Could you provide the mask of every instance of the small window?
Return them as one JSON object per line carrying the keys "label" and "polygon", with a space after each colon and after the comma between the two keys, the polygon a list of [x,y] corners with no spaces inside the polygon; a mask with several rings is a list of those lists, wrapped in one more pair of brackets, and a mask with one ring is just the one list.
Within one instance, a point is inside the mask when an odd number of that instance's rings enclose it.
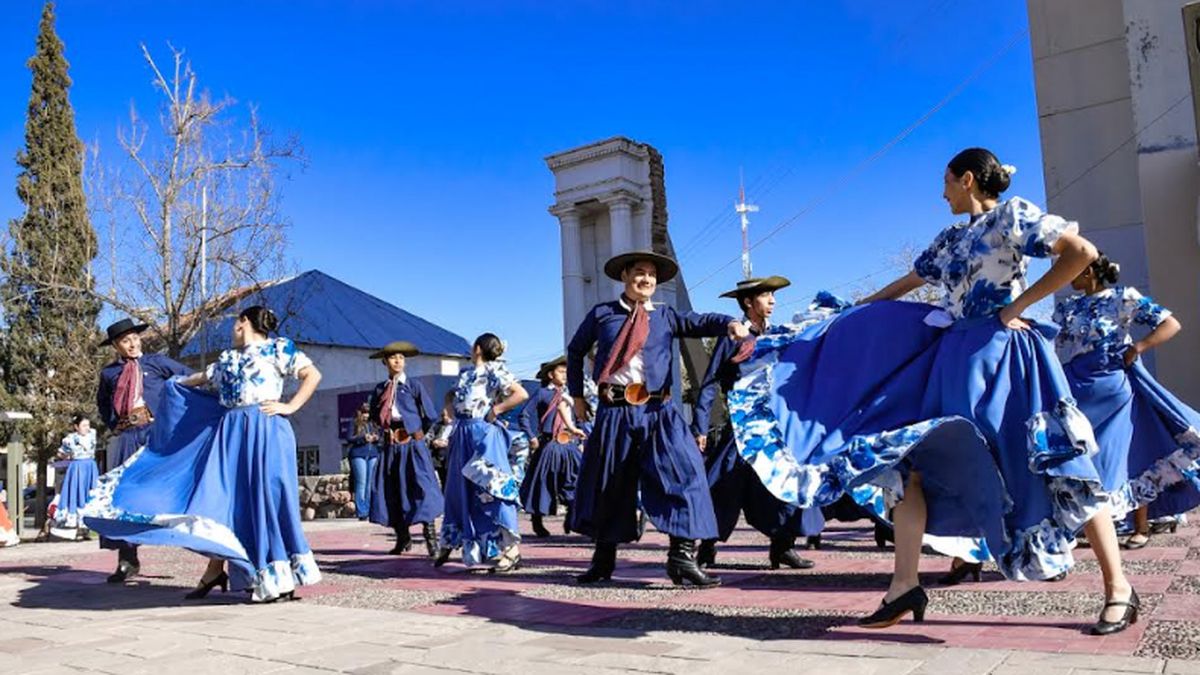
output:
{"label": "small window", "polygon": [[320,475],[320,447],[315,446],[301,446],[297,448],[297,464],[298,474],[302,476],[313,476]]}

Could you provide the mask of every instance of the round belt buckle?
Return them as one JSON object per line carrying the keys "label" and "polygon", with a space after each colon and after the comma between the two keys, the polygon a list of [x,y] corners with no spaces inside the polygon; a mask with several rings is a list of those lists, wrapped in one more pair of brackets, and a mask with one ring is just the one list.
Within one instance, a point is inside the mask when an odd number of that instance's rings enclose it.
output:
{"label": "round belt buckle", "polygon": [[565,444],[569,443],[572,439],[572,434],[566,430],[558,432],[555,438],[556,442],[560,444]]}
{"label": "round belt buckle", "polygon": [[643,383],[633,383],[625,387],[624,392],[624,398],[629,404],[641,406],[647,403],[650,399],[650,393]]}

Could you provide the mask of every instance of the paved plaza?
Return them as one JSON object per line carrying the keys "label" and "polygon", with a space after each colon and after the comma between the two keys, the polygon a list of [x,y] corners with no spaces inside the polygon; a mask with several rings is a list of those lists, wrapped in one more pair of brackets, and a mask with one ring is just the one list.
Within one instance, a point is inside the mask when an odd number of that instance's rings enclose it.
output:
{"label": "paved plaza", "polygon": [[1078,550],[1079,566],[1061,583],[1012,583],[990,570],[981,582],[940,590],[933,584],[948,562],[929,556],[922,563],[932,600],[925,624],[904,623],[884,632],[854,628],[852,619],[876,606],[886,585],[891,553],[876,548],[866,523],[836,524],[826,533],[824,550],[805,553],[819,562],[815,570],[771,572],[766,567],[765,539],[743,527],[720,551],[717,569],[726,586],[706,591],[676,589],[663,575],[666,538],[652,531],[639,544],[622,547],[614,584],[577,587],[571,577],[586,566],[591,549],[576,535],[526,540],[524,568],[508,577],[472,573],[453,563],[437,571],[418,552],[398,558],[387,554],[392,538],[384,529],[354,520],[309,523],[308,533],[326,578],[323,584],[299,591],[303,601],[263,606],[244,605],[242,595],[216,593],[205,601],[185,603],[181,596],[201,576],[203,560],[185,551],[144,548],[142,578],[126,589],[104,583],[114,558],[91,543],[25,545],[0,551],[0,656],[6,672],[21,673],[353,673],[688,673],[756,672],[784,668],[789,672],[856,673],[1200,673],[1200,528],[1194,525],[1154,538],[1150,547],[1126,553],[1127,568],[1145,604],[1143,619],[1126,633],[1099,639],[1082,633],[1098,612],[1099,573],[1090,550]]}

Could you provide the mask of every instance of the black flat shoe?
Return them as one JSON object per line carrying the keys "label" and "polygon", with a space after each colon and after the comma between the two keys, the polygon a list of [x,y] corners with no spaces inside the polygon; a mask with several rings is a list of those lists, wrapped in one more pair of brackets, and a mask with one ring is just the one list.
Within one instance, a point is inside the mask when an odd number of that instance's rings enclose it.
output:
{"label": "black flat shoe", "polygon": [[[1136,591],[1132,591],[1128,601],[1107,601],[1102,610],[1100,619],[1090,629],[1090,634],[1100,636],[1113,634],[1123,631],[1131,625],[1137,622],[1140,605],[1140,600]],[[1121,619],[1115,622],[1110,622],[1103,619],[1104,610],[1110,607],[1126,607],[1125,611]]]}
{"label": "black flat shoe", "polygon": [[206,582],[202,580],[198,587],[185,595],[185,600],[196,600],[205,598],[211,590],[220,585],[223,593],[228,591],[229,578],[226,572],[222,571],[220,574],[211,580]]}
{"label": "black flat shoe", "polygon": [[858,625],[865,628],[877,629],[890,627],[900,622],[906,614],[911,613],[914,621],[919,623],[924,621],[925,612],[928,602],[928,597],[922,587],[916,586],[889,603],[885,601],[874,613],[859,620]]}
{"label": "black flat shoe", "polygon": [[129,562],[121,561],[118,565],[117,570],[106,578],[107,583],[113,584],[118,583],[122,583],[133,577],[138,575],[140,571],[140,566]]}
{"label": "black flat shoe", "polygon": [[960,584],[967,576],[971,576],[974,582],[979,582],[981,578],[982,563],[977,562],[973,563],[962,562],[957,566],[952,568],[950,572],[938,579],[938,584],[945,586],[952,586]]}

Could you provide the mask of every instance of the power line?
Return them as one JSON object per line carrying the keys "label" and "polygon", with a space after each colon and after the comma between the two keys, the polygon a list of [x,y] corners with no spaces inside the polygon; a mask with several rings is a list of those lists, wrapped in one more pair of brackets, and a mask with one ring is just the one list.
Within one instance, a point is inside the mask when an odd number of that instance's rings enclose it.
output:
{"label": "power line", "polygon": [[[821,194],[791,217],[783,221],[751,246],[751,250],[761,245],[837,194],[860,174],[883,157],[893,148],[907,138],[937,113],[944,108],[990,68],[1028,34],[1028,26],[1015,33],[1011,39],[956,86],[944,97],[912,123],[892,138],[875,152],[838,178]],[[729,266],[740,261],[742,257],[738,256],[725,263],[699,281],[688,287],[689,292],[708,282]]]}

